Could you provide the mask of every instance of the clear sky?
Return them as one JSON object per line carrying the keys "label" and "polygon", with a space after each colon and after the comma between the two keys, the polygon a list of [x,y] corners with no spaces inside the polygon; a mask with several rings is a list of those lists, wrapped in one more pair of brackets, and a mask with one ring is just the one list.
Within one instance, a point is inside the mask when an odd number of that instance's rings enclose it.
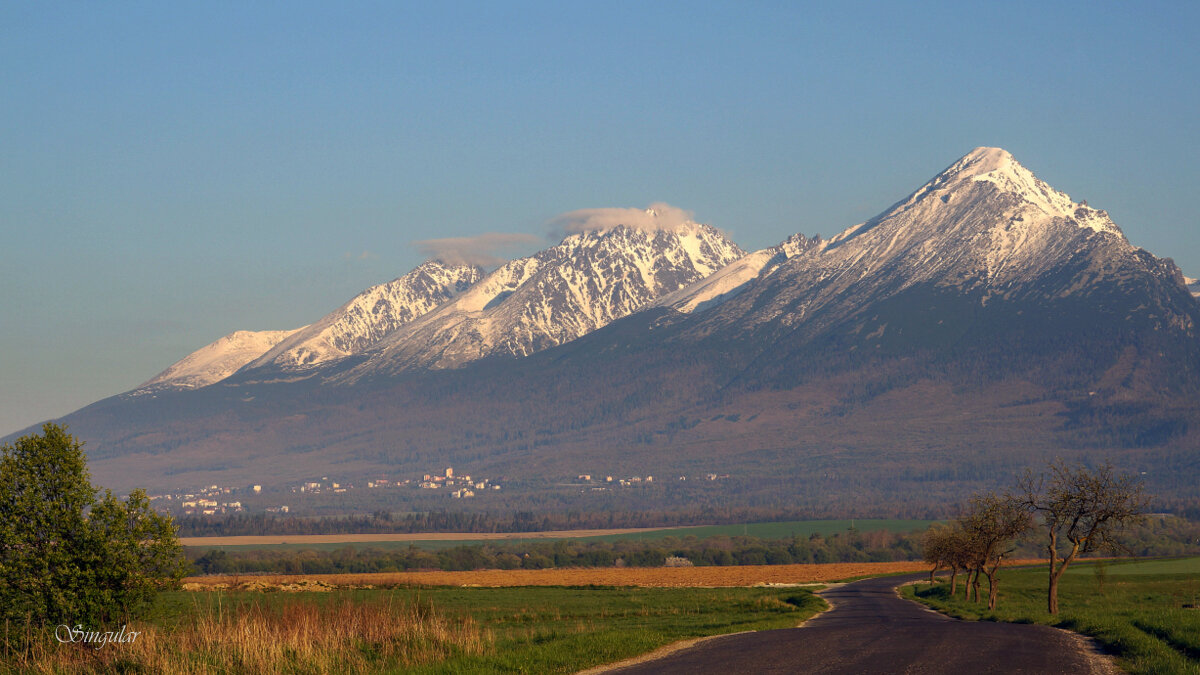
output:
{"label": "clear sky", "polygon": [[691,211],[750,249],[773,245],[793,232],[832,234],[881,211],[977,145],[1002,146],[1050,184],[1109,212],[1133,242],[1200,275],[1200,233],[1196,213],[1200,127],[1200,4],[1187,2],[708,3],[692,2],[69,3],[0,2],[0,435],[136,386],[186,354],[231,331],[293,328],[315,320],[368,286],[401,275],[423,260],[415,240],[506,232],[545,236],[555,214],[591,207],[642,207],[659,200]]}

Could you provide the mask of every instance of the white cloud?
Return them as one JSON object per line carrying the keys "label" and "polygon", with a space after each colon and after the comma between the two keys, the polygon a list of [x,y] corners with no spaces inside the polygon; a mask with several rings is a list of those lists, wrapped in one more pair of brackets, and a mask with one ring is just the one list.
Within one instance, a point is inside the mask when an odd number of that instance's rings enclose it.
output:
{"label": "white cloud", "polygon": [[561,235],[572,234],[587,231],[601,231],[622,225],[632,228],[650,231],[663,230],[674,230],[684,223],[693,222],[693,213],[664,203],[653,203],[647,209],[629,208],[600,208],[576,210],[559,215],[549,221],[552,232]]}
{"label": "white cloud", "polygon": [[519,233],[486,233],[469,237],[455,237],[414,241],[413,245],[427,258],[440,260],[448,264],[464,264],[484,266],[496,265],[509,259],[498,254],[502,252],[542,242],[541,238],[531,234]]}

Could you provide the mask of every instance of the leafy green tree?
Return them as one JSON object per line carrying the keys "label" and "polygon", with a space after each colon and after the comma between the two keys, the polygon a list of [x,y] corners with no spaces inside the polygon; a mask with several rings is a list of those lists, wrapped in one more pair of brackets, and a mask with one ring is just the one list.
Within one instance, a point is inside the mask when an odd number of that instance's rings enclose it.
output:
{"label": "leafy green tree", "polygon": [[82,445],[57,424],[45,424],[41,434],[23,437],[0,450],[0,615],[18,625],[82,624],[97,627],[116,620],[127,619],[146,605],[158,590],[177,583],[188,570],[171,519],[153,512],[144,491],[136,490],[124,501],[106,491],[101,498],[91,484]]}

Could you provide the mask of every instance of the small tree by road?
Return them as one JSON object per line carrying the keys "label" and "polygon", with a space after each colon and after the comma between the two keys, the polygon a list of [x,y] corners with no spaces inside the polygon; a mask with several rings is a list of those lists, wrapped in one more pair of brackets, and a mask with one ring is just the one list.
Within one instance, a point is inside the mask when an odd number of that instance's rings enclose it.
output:
{"label": "small tree by road", "polygon": [[1048,610],[1050,614],[1058,614],[1058,584],[1069,565],[1081,554],[1103,549],[1118,550],[1119,546],[1114,537],[1118,529],[1141,518],[1147,504],[1141,481],[1132,475],[1117,475],[1111,465],[1106,463],[1093,471],[1081,466],[1074,467],[1057,460],[1049,466],[1049,475],[1027,471],[1018,483],[1017,492],[1012,498],[1029,511],[1039,516],[1047,537],[1047,550],[1049,561]]}
{"label": "small tree by road", "polygon": [[[979,572],[988,578],[988,609],[995,609],[998,592],[998,572],[1004,558],[1013,551],[1015,539],[1032,527],[1031,516],[1022,503],[1010,497],[999,496],[993,493],[984,493],[972,497],[964,514],[958,521],[962,530],[966,533],[965,541],[970,543],[968,554],[976,571],[976,585]],[[975,600],[979,601],[977,589]]]}
{"label": "small tree by road", "polygon": [[970,574],[974,557],[972,546],[968,533],[961,527],[961,522],[955,521],[948,524],[934,525],[926,534],[923,541],[925,561],[935,566],[930,573],[930,582],[933,582],[935,572],[945,566],[950,572],[950,596],[956,595],[957,590],[957,580],[960,571],[968,571],[967,587],[965,592],[969,597],[970,587]]}
{"label": "small tree by road", "polygon": [[107,492],[100,499],[91,484],[81,443],[56,424],[45,424],[41,434],[22,437],[13,444],[0,446],[0,616],[14,625],[40,626],[63,624],[98,627],[112,621],[125,620],[147,603],[159,589],[177,583],[187,568],[171,519],[153,511],[143,491],[135,491],[124,501]]}

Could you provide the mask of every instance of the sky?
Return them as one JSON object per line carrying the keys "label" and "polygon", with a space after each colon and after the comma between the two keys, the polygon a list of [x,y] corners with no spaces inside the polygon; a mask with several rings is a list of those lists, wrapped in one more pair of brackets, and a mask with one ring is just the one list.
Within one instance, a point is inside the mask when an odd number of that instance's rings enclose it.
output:
{"label": "sky", "polygon": [[1180,2],[835,3],[689,2],[0,3],[0,436],[135,387],[194,350],[234,330],[289,329],[312,322],[369,286],[401,276],[429,255],[428,241],[489,235],[507,243],[506,256],[522,255],[549,245],[559,214],[585,209],[670,204],[722,229],[747,250],[770,246],[797,232],[830,235],[881,212],[976,146],[1002,146],[1049,184],[1110,213],[1132,242],[1200,277],[1200,230],[1195,212],[1200,141],[1200,4]]}

